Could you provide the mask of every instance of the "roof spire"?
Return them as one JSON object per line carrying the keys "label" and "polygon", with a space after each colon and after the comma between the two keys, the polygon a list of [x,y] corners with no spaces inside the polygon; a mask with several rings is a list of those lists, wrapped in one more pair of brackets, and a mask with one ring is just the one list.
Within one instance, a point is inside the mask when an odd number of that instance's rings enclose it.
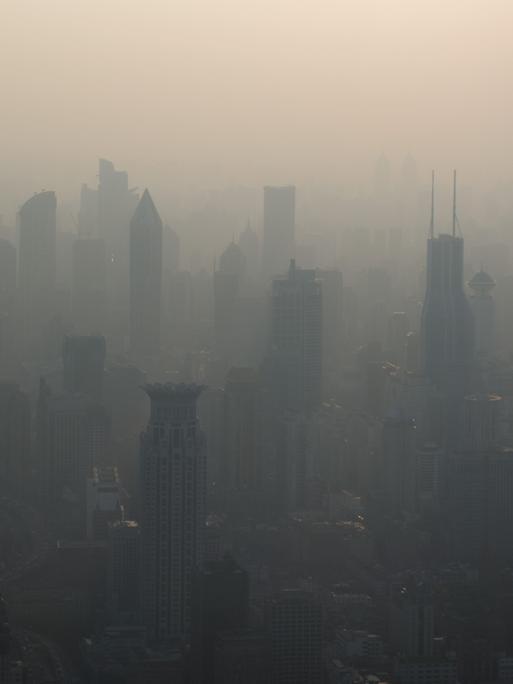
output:
{"label": "roof spire", "polygon": [[436,171],[432,170],[431,197],[431,210],[430,225],[429,238],[432,239],[434,238],[434,212],[435,190],[435,172]]}

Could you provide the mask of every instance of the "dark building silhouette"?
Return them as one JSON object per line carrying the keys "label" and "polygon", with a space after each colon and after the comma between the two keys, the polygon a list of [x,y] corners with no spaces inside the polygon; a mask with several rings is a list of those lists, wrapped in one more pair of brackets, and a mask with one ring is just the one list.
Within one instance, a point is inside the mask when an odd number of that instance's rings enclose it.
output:
{"label": "dark building silhouette", "polygon": [[122,520],[109,525],[108,543],[109,549],[108,585],[107,609],[109,623],[115,625],[134,625],[141,624],[141,535],[138,523],[132,520]]}
{"label": "dark building silhouette", "polygon": [[161,322],[162,272],[162,222],[149,193],[145,190],[130,224],[130,346],[132,354],[139,357],[155,355],[160,350]]}
{"label": "dark building silhouette", "polygon": [[99,401],[102,396],[105,364],[106,348],[105,338],[97,336],[65,336],[63,344],[62,354],[63,362],[63,380],[64,390],[71,394],[82,394]]}
{"label": "dark building silhouette", "polygon": [[34,335],[40,336],[51,315],[54,304],[56,277],[56,197],[54,192],[44,191],[27,200],[19,211],[19,262],[18,285],[24,334],[30,341]]}
{"label": "dark building silhouette", "polygon": [[427,268],[427,281],[421,321],[421,347],[423,372],[436,386],[454,396],[462,395],[470,382],[474,353],[474,328],[473,317],[463,287],[463,238],[443,234],[428,239]]}
{"label": "dark building silhouette", "polygon": [[106,269],[106,253],[104,240],[98,238],[80,237],[73,243],[72,286],[72,313],[75,329],[82,334],[100,333],[104,328],[106,322],[107,294]]}
{"label": "dark building silhouette", "polygon": [[147,428],[141,436],[140,454],[143,560],[143,615],[149,639],[157,642],[189,638],[191,633],[192,583],[194,573],[201,565],[203,558],[203,543],[206,517],[205,510],[205,487],[206,469],[204,439],[199,426],[196,403],[202,388],[196,385],[172,384],[154,384],[144,387],[151,401],[151,412]]}
{"label": "dark building silhouette", "polygon": [[315,270],[307,270],[296,268],[295,261],[291,260],[287,276],[273,280],[271,308],[271,357],[272,379],[277,406],[281,410],[289,409],[300,411],[307,411],[317,407],[321,397],[322,373],[322,284],[317,278]]}
{"label": "dark building silhouette", "polygon": [[30,433],[31,419],[29,398],[16,384],[0,382],[0,482],[4,491],[19,496],[27,495],[30,491],[31,466],[30,455]]}
{"label": "dark building silhouette", "polygon": [[215,642],[217,634],[225,630],[240,631],[247,628],[249,608],[249,579],[247,573],[229,556],[220,561],[207,563],[195,576],[192,595],[193,605],[193,655],[196,664],[194,682],[210,683],[214,666]]}
{"label": "dark building silhouette", "polygon": [[266,620],[266,627],[271,640],[272,677],[271,681],[275,684],[320,684],[323,680],[321,651],[323,627],[322,610],[320,603],[310,594],[301,590],[284,590],[271,599],[267,607]]}
{"label": "dark building silhouette", "polygon": [[295,255],[295,186],[275,187],[265,186],[264,191],[264,216],[262,254],[262,269],[265,277],[272,278],[283,272],[289,262]]}

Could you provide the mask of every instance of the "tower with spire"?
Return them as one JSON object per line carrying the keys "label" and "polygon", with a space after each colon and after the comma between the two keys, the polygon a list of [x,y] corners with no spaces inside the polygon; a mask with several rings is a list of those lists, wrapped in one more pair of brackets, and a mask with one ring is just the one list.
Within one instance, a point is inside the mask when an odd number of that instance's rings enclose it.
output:
{"label": "tower with spire", "polygon": [[162,221],[147,188],[143,193],[130,224],[130,351],[136,357],[141,358],[155,356],[158,352],[160,344],[161,320],[162,260]]}
{"label": "tower with spire", "polygon": [[474,326],[472,312],[464,292],[463,279],[463,265],[464,243],[462,235],[456,235],[458,224],[456,210],[456,174],[454,174],[452,229],[451,234],[440,234],[435,237],[434,173],[432,179],[432,197],[430,231],[427,243],[427,281],[421,321],[421,348],[423,372],[432,383],[447,395],[453,396],[462,396],[468,388],[471,373],[474,351]]}

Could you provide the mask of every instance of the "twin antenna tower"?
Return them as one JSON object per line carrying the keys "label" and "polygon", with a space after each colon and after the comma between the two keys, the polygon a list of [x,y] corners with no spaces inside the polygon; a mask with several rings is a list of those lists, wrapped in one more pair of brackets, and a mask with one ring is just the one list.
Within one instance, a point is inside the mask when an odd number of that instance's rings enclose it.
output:
{"label": "twin antenna tower", "polygon": [[[457,173],[455,169],[453,172],[453,198],[452,221],[452,237],[456,237],[456,228],[459,224],[456,211],[457,185]],[[433,169],[432,173],[431,194],[431,212],[429,236],[430,240],[434,238],[434,218],[435,196],[435,173]]]}

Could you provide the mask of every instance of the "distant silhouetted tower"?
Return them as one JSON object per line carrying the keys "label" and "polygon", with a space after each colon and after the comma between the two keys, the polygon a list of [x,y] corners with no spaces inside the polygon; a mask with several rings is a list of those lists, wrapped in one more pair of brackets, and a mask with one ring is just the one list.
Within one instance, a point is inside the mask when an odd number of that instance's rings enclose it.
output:
{"label": "distant silhouetted tower", "polygon": [[106,350],[105,338],[98,336],[65,336],[62,353],[64,376],[64,390],[71,394],[84,394],[95,400],[100,400],[102,395]]}
{"label": "distant silhouetted tower", "polygon": [[206,466],[203,435],[198,424],[196,401],[203,388],[195,385],[154,385],[145,386],[146,391],[151,400],[151,412],[147,428],[141,436],[140,454],[143,560],[143,606],[144,620],[150,640],[159,641],[189,638],[191,629],[191,595],[193,573],[202,563],[205,522],[205,494]]}
{"label": "distant silhouetted tower", "polygon": [[481,270],[473,276],[468,285],[472,292],[470,299],[470,305],[474,316],[475,330],[475,346],[478,357],[485,358],[491,355],[494,350],[495,306],[493,298],[491,294],[495,286],[495,281],[485,272]]}
{"label": "distant silhouetted tower", "polygon": [[149,193],[145,190],[130,224],[130,344],[132,353],[136,355],[152,355],[157,354],[160,346],[162,280],[162,222]]}
{"label": "distant silhouetted tower", "polygon": [[322,607],[312,594],[299,590],[285,590],[276,595],[268,604],[266,618],[266,627],[271,639],[272,663],[272,682],[276,684],[319,684],[323,681],[321,652],[322,646]]}
{"label": "distant silhouetted tower", "polygon": [[135,521],[121,520],[109,525],[108,605],[109,619],[112,624],[140,624],[141,554],[141,537],[139,525]]}
{"label": "distant silhouetted tower", "polygon": [[43,324],[47,323],[51,313],[55,292],[56,270],[56,197],[54,192],[44,191],[31,197],[19,210],[19,266],[18,283],[25,331],[39,333]]}
{"label": "distant silhouetted tower", "polygon": [[264,191],[264,217],[262,263],[263,274],[268,277],[275,277],[284,271],[291,258],[295,256],[295,186],[275,187],[265,186]]}
{"label": "distant silhouetted tower", "polygon": [[317,279],[315,270],[307,270],[296,268],[295,261],[291,260],[288,275],[274,280],[272,286],[271,353],[272,371],[272,379],[279,408],[302,411],[315,408],[321,398],[322,344],[322,283]]}
{"label": "distant silhouetted tower", "polygon": [[83,334],[100,333],[104,330],[105,322],[107,287],[106,277],[107,272],[105,243],[102,239],[90,237],[79,237],[73,245],[72,284],[72,310],[75,330]]}

